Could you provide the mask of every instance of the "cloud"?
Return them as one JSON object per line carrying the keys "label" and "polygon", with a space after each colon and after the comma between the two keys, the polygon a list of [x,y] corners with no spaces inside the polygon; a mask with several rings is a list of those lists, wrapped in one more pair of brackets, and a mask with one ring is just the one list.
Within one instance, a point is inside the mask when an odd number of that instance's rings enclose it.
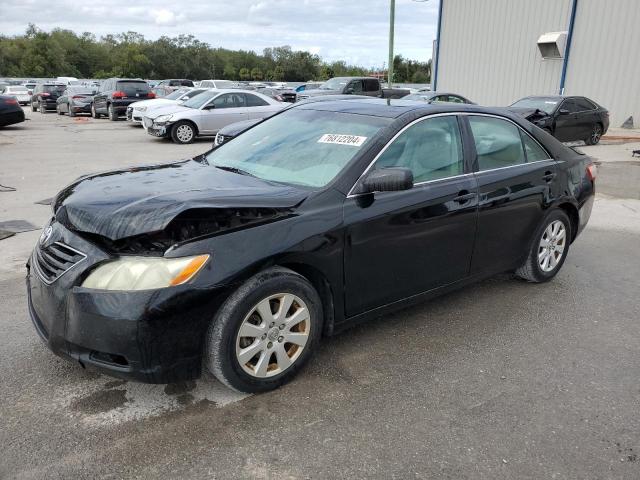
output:
{"label": "cloud", "polygon": [[[5,35],[23,34],[31,20],[41,29],[65,28],[80,33],[88,31],[99,37],[106,34],[135,31],[152,40],[163,35],[191,34],[214,47],[260,51],[267,47],[288,45],[297,50],[308,50],[329,61],[340,60],[369,67],[381,67],[388,57],[389,0],[368,0],[364,2],[346,2],[342,0],[207,0],[193,0],[181,6],[159,6],[157,0],[137,0],[134,7],[129,0],[93,0],[88,3],[75,0],[57,0],[55,8],[50,8],[50,0],[31,0],[20,2],[10,2],[3,6],[0,18],[0,32]],[[427,61],[431,56],[432,43],[436,32],[438,0],[419,2],[408,0],[397,0],[395,52],[416,60]]]}

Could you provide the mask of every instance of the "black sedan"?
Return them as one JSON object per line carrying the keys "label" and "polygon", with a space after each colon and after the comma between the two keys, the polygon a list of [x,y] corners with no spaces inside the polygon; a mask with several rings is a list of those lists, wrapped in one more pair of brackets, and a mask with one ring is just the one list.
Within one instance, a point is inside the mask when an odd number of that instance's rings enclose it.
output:
{"label": "black sedan", "polygon": [[519,100],[510,106],[509,109],[523,116],[533,123],[554,136],[562,142],[583,141],[588,145],[596,145],[609,128],[609,111],[586,97],[572,96],[531,96]]}
{"label": "black sedan", "polygon": [[25,114],[18,101],[14,96],[0,95],[0,127],[6,126],[22,122],[25,120]]}
{"label": "black sedan", "polygon": [[405,100],[421,101],[427,103],[453,103],[476,104],[461,95],[454,93],[439,92],[425,91],[420,91],[422,92],[412,93],[401,98]]}
{"label": "black sedan", "polygon": [[70,117],[74,117],[77,114],[82,113],[91,114],[91,108],[93,101],[93,97],[97,90],[93,88],[89,88],[81,86],[69,86],[56,101],[56,110],[59,115],[64,115],[66,112]]}
{"label": "black sedan", "polygon": [[500,272],[513,271],[528,282],[548,282],[559,272],[575,239],[588,222],[594,198],[595,169],[590,158],[566,147],[516,114],[468,105],[422,105],[407,101],[355,100],[298,104],[250,128],[234,140],[190,160],[103,173],[80,179],[59,193],[53,203],[53,214],[28,262],[27,280],[30,312],[37,332],[55,353],[119,377],[157,383],[176,382],[199,377],[203,365],[226,385],[244,392],[270,391],[291,379],[309,359],[323,335],[331,335],[355,323],[449,291]]}

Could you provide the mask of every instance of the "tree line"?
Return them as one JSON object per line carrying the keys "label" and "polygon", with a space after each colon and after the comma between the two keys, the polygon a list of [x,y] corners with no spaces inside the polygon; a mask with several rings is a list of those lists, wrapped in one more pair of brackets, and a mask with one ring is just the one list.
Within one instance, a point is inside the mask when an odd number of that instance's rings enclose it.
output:
{"label": "tree line", "polygon": [[[170,78],[295,81],[324,80],[337,76],[358,76],[370,74],[370,70],[341,61],[325,62],[317,55],[304,51],[294,51],[288,46],[265,48],[261,54],[251,51],[214,48],[190,35],[181,35],[171,38],[164,35],[156,40],[146,40],[143,35],[131,31],[114,35],[110,34],[99,38],[88,32],[77,34],[70,30],[55,29],[50,32],[42,31],[31,23],[24,35],[12,36],[0,35],[0,75],[8,77],[27,77],[44,78],[62,76],[82,78],[133,77],[160,79]],[[399,55],[394,60],[394,82],[426,83],[430,81],[431,71],[431,62],[419,62],[405,59]]]}

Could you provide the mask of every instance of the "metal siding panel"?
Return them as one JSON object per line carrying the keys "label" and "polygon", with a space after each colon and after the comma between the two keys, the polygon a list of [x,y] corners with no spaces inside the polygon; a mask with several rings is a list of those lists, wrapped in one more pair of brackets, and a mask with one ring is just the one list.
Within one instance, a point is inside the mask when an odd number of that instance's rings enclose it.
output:
{"label": "metal siding panel", "polygon": [[444,0],[440,49],[440,64],[438,74],[438,89],[458,92],[481,104],[490,105],[507,105],[523,96],[534,94],[554,94],[558,91],[562,62],[558,60],[542,60],[536,43],[539,36],[546,32],[567,30],[571,0]]}
{"label": "metal siding panel", "polygon": [[630,116],[634,117],[636,125],[640,124],[640,96],[638,92],[640,83],[640,7],[638,0],[618,0],[614,2],[598,0],[580,0],[574,30],[574,37],[566,79],[565,95],[584,95],[594,100],[610,110],[611,126],[619,126]]}

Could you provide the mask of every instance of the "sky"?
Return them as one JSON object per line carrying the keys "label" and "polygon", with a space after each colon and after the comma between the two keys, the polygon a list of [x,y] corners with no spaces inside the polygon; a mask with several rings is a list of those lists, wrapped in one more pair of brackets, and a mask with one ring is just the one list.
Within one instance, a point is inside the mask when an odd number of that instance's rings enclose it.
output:
{"label": "sky", "polygon": [[[34,23],[42,30],[49,31],[55,28],[64,28],[80,33],[88,31],[99,37],[104,34],[136,31],[151,40],[164,35],[172,37],[182,34],[191,34],[214,47],[260,51],[266,47],[289,45],[295,50],[306,50],[319,55],[326,61],[340,60],[366,67],[381,67],[388,57],[389,0],[194,0],[178,2],[159,2],[155,0],[55,0],[0,0],[0,32],[5,35],[23,34],[29,23]],[[438,0],[396,0],[395,53],[415,60],[426,61],[431,58],[432,43],[436,36]]]}

